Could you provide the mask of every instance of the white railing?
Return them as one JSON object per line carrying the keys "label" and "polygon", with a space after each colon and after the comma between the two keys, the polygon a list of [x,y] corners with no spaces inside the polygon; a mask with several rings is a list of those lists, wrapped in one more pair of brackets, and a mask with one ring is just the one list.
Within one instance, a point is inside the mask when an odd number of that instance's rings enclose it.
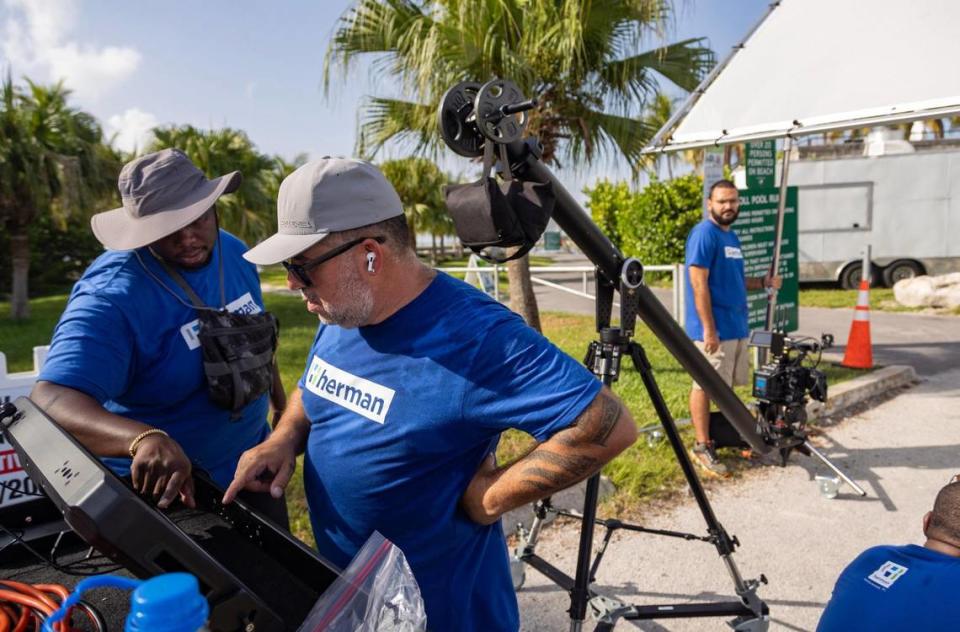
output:
{"label": "white railing", "polygon": [[[595,270],[594,266],[558,266],[530,266],[531,282],[595,301],[596,295],[590,293],[591,283]],[[465,273],[465,281],[479,287],[500,302],[500,288],[499,275],[506,267],[502,265],[492,264],[488,266],[472,266],[436,268],[448,273]],[[674,318],[682,325],[685,313],[685,277],[682,264],[644,266],[644,272],[667,272],[671,278],[671,305]],[[542,278],[538,275],[559,273],[580,274],[580,290]]]}

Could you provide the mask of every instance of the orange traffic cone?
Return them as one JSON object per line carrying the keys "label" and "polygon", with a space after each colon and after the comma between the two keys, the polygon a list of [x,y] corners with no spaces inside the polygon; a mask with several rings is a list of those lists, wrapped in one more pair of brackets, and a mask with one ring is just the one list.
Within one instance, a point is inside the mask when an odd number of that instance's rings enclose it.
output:
{"label": "orange traffic cone", "polygon": [[846,367],[864,369],[869,369],[873,367],[872,349],[869,318],[869,282],[862,279],[859,289],[858,298],[843,360],[841,364]]}

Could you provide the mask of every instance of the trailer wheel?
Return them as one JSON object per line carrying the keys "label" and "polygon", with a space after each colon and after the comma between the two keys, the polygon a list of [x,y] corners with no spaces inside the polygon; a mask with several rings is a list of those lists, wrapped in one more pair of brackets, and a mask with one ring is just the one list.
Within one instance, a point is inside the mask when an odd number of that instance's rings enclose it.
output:
{"label": "trailer wheel", "polygon": [[846,266],[841,272],[838,281],[842,289],[857,289],[860,283],[862,274],[862,264],[859,262],[855,262]]}
{"label": "trailer wheel", "polygon": [[899,260],[891,263],[883,269],[883,279],[885,286],[892,287],[898,281],[911,278],[925,274],[925,270],[919,262],[911,260]]}
{"label": "trailer wheel", "polygon": [[[860,287],[862,264],[859,260],[848,264],[841,271],[838,276],[838,282],[841,288],[846,289],[857,289]],[[874,287],[878,285],[881,279],[881,269],[875,264],[871,262],[870,286]]]}

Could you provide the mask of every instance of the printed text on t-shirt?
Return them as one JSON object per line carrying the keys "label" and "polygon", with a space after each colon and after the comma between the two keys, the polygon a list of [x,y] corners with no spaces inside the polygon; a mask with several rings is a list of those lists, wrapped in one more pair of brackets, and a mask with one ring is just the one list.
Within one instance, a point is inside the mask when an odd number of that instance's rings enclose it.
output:
{"label": "printed text on t-shirt", "polygon": [[329,401],[339,405],[377,423],[383,424],[395,394],[394,390],[333,366],[314,355],[309,369],[304,379],[304,384],[309,391]]}

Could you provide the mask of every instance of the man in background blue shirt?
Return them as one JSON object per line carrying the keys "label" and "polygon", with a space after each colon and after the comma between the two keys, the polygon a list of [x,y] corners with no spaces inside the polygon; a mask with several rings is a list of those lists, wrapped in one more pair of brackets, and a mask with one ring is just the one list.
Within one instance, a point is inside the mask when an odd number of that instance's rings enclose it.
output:
{"label": "man in background blue shirt", "polygon": [[[731,227],[738,217],[740,202],[736,186],[730,180],[720,180],[712,185],[707,200],[708,216],[691,230],[686,243],[686,332],[729,386],[747,383],[749,369],[747,343],[749,334],[748,321],[747,290],[781,287],[780,276],[746,277],[740,241]],[[696,441],[693,451],[694,460],[710,475],[723,476],[728,472],[726,466],[718,460],[713,443],[709,437],[709,397],[695,381],[690,396],[690,406]]]}
{"label": "man in background blue shirt", "polygon": [[932,510],[923,517],[924,545],[882,546],[870,548],[857,557],[839,576],[830,599],[817,628],[817,632],[849,632],[883,630],[914,630],[928,632],[944,632],[960,630],[960,504],[960,482],[952,482],[939,491]]}

